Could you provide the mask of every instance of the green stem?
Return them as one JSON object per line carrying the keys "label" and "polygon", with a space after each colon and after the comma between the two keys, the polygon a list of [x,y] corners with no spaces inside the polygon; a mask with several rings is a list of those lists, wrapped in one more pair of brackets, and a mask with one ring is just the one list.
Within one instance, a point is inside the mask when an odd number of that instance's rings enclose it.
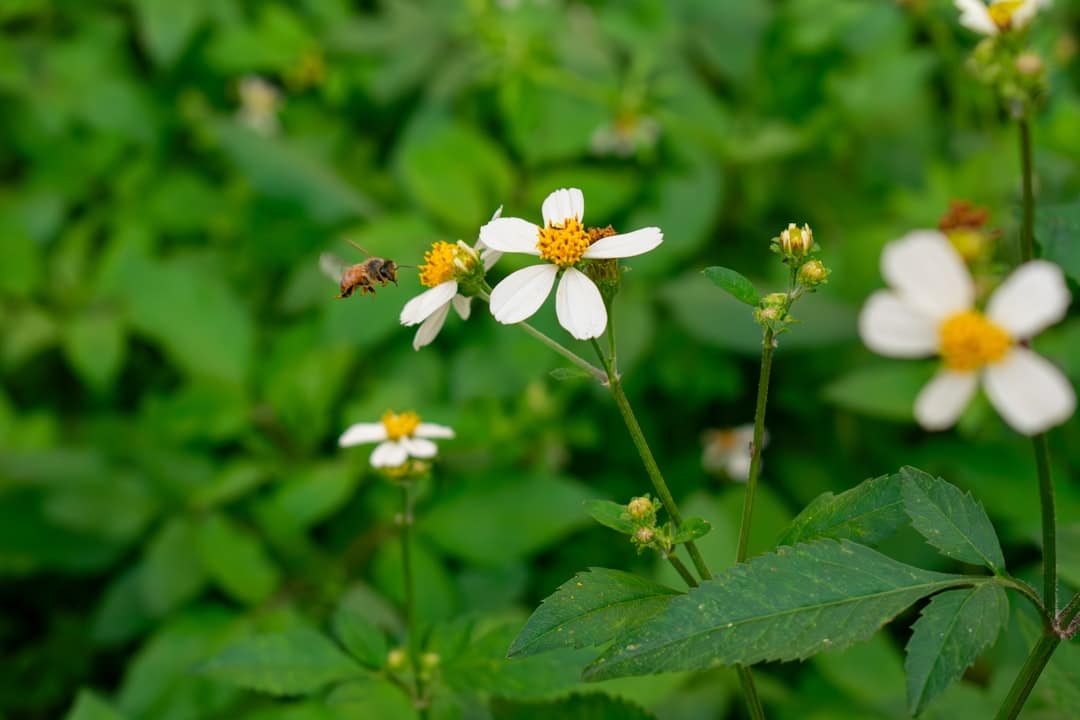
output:
{"label": "green stem", "polygon": [[751,462],[747,482],[739,533],[736,558],[737,563],[744,562],[747,556],[754,501],[760,469],[764,427],[773,354],[775,349],[773,329],[767,328],[764,333],[754,423],[753,437],[751,451]]}
{"label": "green stem", "polygon": [[1020,239],[1021,261],[1026,262],[1034,258],[1034,213],[1033,168],[1031,134],[1029,120],[1025,114],[1018,122],[1020,141],[1023,193],[1021,234]]}
{"label": "green stem", "polygon": [[1043,604],[1043,599],[1034,588],[1025,582],[1009,576],[999,576],[995,580],[1006,587],[1016,590],[1029,600],[1043,619],[1044,627],[1052,627],[1054,619]]}
{"label": "green stem", "polygon": [[415,613],[415,595],[411,557],[411,530],[413,522],[413,502],[410,483],[406,482],[401,485],[402,505],[401,531],[400,533],[404,587],[404,607],[407,637],[407,648],[415,682],[415,701],[422,717],[426,716],[423,681],[421,675],[419,644]]}
{"label": "green stem", "polygon": [[1058,618],[1059,629],[1063,632],[1067,632],[1070,625],[1080,612],[1080,593],[1077,593],[1061,612]]}
{"label": "green stem", "polygon": [[699,584],[692,574],[681,560],[676,556],[674,548],[668,553],[664,555],[672,566],[679,574],[689,587],[698,587]]}
{"label": "green stem", "polygon": [[1053,653],[1062,640],[1059,636],[1051,634],[1044,634],[1032,650],[996,716],[996,720],[1012,720],[1017,717]]}
{"label": "green stem", "polygon": [[750,717],[754,720],[765,720],[765,714],[749,667],[742,665],[736,665],[736,669],[747,705]]}
{"label": "green stem", "polygon": [[1043,568],[1043,603],[1052,616],[1057,613],[1056,543],[1055,495],[1051,475],[1049,448],[1046,433],[1041,433],[1033,438],[1038,476],[1042,518]]}

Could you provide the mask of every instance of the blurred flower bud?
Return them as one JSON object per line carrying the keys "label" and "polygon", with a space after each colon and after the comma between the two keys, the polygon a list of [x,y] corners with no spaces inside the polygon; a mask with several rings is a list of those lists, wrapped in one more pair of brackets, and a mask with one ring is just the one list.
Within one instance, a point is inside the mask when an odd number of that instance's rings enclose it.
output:
{"label": "blurred flower bud", "polygon": [[432,652],[426,652],[420,658],[420,663],[423,670],[430,671],[436,669],[439,665],[441,661],[441,658],[439,654]]}
{"label": "blurred flower bud", "polygon": [[828,276],[830,272],[820,260],[812,260],[803,264],[799,269],[797,276],[797,281],[803,286],[807,288],[812,289],[826,282]]}
{"label": "blurred flower bud", "polygon": [[396,648],[389,651],[386,662],[388,670],[395,671],[399,671],[404,669],[407,664],[407,655],[404,649],[400,648]]}
{"label": "blurred flower bud", "polygon": [[1036,53],[1031,51],[1027,51],[1022,53],[1016,58],[1015,63],[1016,69],[1023,75],[1030,77],[1035,77],[1041,75],[1045,69],[1045,64],[1041,57]]}
{"label": "blurred flower bud", "polygon": [[633,497],[627,506],[627,512],[632,520],[638,521],[645,520],[651,516],[655,516],[655,507],[651,499],[647,495],[640,497]]}

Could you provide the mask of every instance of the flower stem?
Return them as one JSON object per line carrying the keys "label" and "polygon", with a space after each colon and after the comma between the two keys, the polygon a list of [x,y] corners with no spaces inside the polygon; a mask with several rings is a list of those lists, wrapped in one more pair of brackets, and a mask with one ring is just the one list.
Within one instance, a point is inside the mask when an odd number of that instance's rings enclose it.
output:
{"label": "flower stem", "polygon": [[1020,141],[1023,192],[1021,233],[1020,239],[1021,261],[1026,262],[1034,258],[1034,207],[1032,146],[1030,126],[1028,118],[1025,114],[1018,122]]}
{"label": "flower stem", "polygon": [[674,553],[674,549],[669,553],[664,555],[672,566],[679,574],[689,587],[697,587],[700,585],[685,565]]}
{"label": "flower stem", "polygon": [[747,481],[737,546],[736,563],[744,562],[747,556],[754,501],[760,469],[763,438],[769,386],[774,348],[774,334],[772,328],[767,328],[764,333],[759,379],[756,403],[750,467]]}
{"label": "flower stem", "polygon": [[749,714],[752,720],[765,720],[765,715],[749,666],[741,665],[736,665],[736,669],[740,682],[741,687],[746,701]]}
{"label": "flower stem", "polygon": [[1046,433],[1041,433],[1033,438],[1038,476],[1042,518],[1043,570],[1043,603],[1052,616],[1057,613],[1056,543],[1055,495],[1051,475],[1049,448]]}
{"label": "flower stem", "polygon": [[415,612],[415,594],[411,558],[411,530],[413,523],[413,501],[410,482],[401,483],[402,512],[400,533],[404,592],[404,608],[407,637],[407,648],[415,683],[415,702],[422,717],[426,717],[423,682],[421,676],[419,645]]}
{"label": "flower stem", "polygon": [[995,720],[1012,720],[1017,717],[1054,651],[1061,642],[1061,638],[1054,634],[1044,634],[1031,652],[1013,685],[998,711]]}

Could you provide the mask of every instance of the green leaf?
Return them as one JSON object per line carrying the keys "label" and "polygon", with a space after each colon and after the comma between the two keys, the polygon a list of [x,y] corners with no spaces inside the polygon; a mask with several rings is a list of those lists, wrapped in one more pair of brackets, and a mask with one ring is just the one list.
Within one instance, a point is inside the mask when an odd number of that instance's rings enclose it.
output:
{"label": "green leaf", "polygon": [[185,48],[191,36],[206,15],[206,8],[202,0],[186,0],[182,3],[171,0],[135,0],[135,5],[138,15],[142,40],[150,54],[159,65],[171,65]]}
{"label": "green leaf", "polygon": [[689,542],[705,536],[711,529],[710,523],[702,518],[698,517],[688,517],[680,525],[678,531],[673,538],[673,542],[677,544]]}
{"label": "green leaf", "polygon": [[627,628],[634,627],[663,609],[678,593],[674,590],[632,574],[603,568],[592,568],[575,576],[561,586],[536,609],[509,649],[509,656],[524,656],[562,647],[584,648],[605,643]]}
{"label": "green leaf", "polygon": [[590,379],[594,376],[589,372],[579,367],[562,367],[553,369],[548,373],[552,378],[558,381],[563,381],[583,379]]}
{"label": "green leaf", "polygon": [[327,720],[343,720],[347,718],[370,718],[374,720],[416,720],[419,716],[413,702],[402,688],[386,679],[375,677],[368,677],[357,681],[341,685],[333,689],[325,701],[325,706],[329,711]]}
{"label": "green leaf", "polygon": [[321,634],[311,629],[297,628],[279,634],[252,636],[230,646],[216,656],[203,663],[199,668],[202,673],[226,683],[276,695],[301,695],[313,692],[330,683],[357,677],[364,671]]}
{"label": "green leaf", "polygon": [[338,606],[333,619],[334,634],[343,646],[356,658],[366,665],[380,669],[385,663],[388,650],[385,636],[380,629],[358,610],[355,604],[343,600]]}
{"label": "green leaf", "polygon": [[899,472],[903,478],[903,499],[905,510],[911,519],[913,527],[932,545],[944,555],[967,563],[983,565],[997,573],[1004,570],[1005,564],[1001,548],[995,531],[982,505],[971,496],[945,481],[912,467],[905,467]]}
{"label": "green leaf", "polygon": [[996,583],[986,582],[974,587],[953,590],[936,595],[924,609],[913,627],[913,633],[907,645],[906,669],[909,711],[914,715],[920,713],[927,703],[942,692],[971,666],[981,652],[992,644],[1008,620],[1009,606],[1006,592]]}
{"label": "green leaf", "polygon": [[890,536],[908,520],[901,495],[902,479],[898,474],[870,479],[838,495],[826,492],[814,499],[793,521],[778,541],[777,545],[793,545],[823,538],[854,540],[865,545],[873,545]]}
{"label": "green leaf", "polygon": [[225,593],[242,603],[256,605],[266,600],[276,589],[280,580],[280,574],[258,537],[249,531],[237,525],[225,515],[215,514],[204,520],[198,528],[197,543],[202,562],[209,575]]}
{"label": "green leaf", "polygon": [[189,521],[181,516],[171,520],[159,530],[146,547],[142,561],[139,579],[140,596],[147,610],[154,616],[164,615],[179,607],[200,593],[206,583],[206,574],[197,554],[195,530]]}
{"label": "green leaf", "polygon": [[1076,238],[1080,236],[1080,201],[1067,204],[1051,206],[1040,205],[1037,210],[1035,234],[1042,249],[1042,257],[1061,266],[1065,273],[1075,280],[1080,280],[1080,248],[1077,248]]}
{"label": "green leaf", "polygon": [[704,269],[705,276],[715,284],[745,304],[756,307],[759,302],[759,296],[753,283],[747,278],[736,271],[722,266],[714,266]]}
{"label": "green leaf", "polygon": [[866,416],[901,422],[913,421],[914,400],[918,392],[931,377],[935,370],[932,364],[908,361],[857,367],[842,374],[824,387],[823,394],[825,400],[841,408]]}
{"label": "green leaf", "polygon": [[606,500],[593,499],[585,502],[585,508],[592,518],[602,525],[618,532],[629,535],[634,533],[635,528],[628,515],[626,505]]}
{"label": "green leaf", "polygon": [[772,660],[788,661],[805,658],[825,650],[843,648],[865,639],[919,598],[969,581],[964,576],[936,573],[900,563],[867,547],[848,541],[821,540],[811,544],[782,548],[735,567],[672,601],[664,610],[633,631],[618,637],[614,646],[586,669],[585,678],[592,680],[669,671],[709,668],[718,664],[753,663]]}
{"label": "green leaf", "polygon": [[64,327],[63,346],[68,361],[86,384],[100,392],[109,388],[122,367],[125,351],[125,328],[121,320],[115,313],[86,313],[73,319]]}
{"label": "green leaf", "polygon": [[561,720],[655,720],[655,716],[639,706],[624,699],[616,698],[600,693],[592,694],[576,694],[564,699],[542,703],[515,703],[497,699],[493,706],[493,720],[550,720],[555,717]]}
{"label": "green leaf", "polygon": [[123,720],[122,716],[92,691],[84,689],[79,692],[74,705],[66,716],[64,720]]}

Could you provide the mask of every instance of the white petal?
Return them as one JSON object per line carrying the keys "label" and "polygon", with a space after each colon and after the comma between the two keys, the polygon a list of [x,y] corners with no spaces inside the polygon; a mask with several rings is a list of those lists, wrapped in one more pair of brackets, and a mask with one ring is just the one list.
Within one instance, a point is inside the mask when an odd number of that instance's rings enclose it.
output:
{"label": "white petal", "polygon": [[445,303],[434,312],[421,324],[416,333],[412,345],[414,350],[418,350],[432,342],[441,330],[449,313],[450,303]]}
{"label": "white petal", "polygon": [[471,299],[462,295],[456,295],[452,300],[453,307],[457,313],[463,320],[467,320],[470,316],[471,312]]}
{"label": "white petal", "polygon": [[1000,31],[989,14],[987,6],[982,0],[955,0],[955,6],[961,11],[960,24],[983,35],[995,35]]}
{"label": "white petal", "polygon": [[427,439],[415,438],[405,438],[400,440],[410,457],[425,459],[434,457],[437,453],[437,448],[436,444]]}
{"label": "white petal", "polygon": [[481,227],[479,239],[487,248],[502,252],[522,253],[536,256],[540,253],[537,248],[539,228],[534,224],[519,218],[500,218],[493,220]]}
{"label": "white petal", "polygon": [[1068,309],[1071,299],[1063,273],[1057,265],[1043,260],[1036,260],[1024,264],[1011,273],[989,299],[986,312],[988,317],[1018,339],[1030,338],[1047,327],[1063,319]]}
{"label": "white petal", "polygon": [[599,239],[588,248],[584,254],[585,258],[599,259],[631,257],[643,254],[659,246],[663,240],[663,233],[658,227],[647,227],[624,234],[615,235]]}
{"label": "white petal", "polygon": [[554,190],[542,203],[542,216],[546,225],[562,225],[567,220],[574,218],[580,221],[584,215],[584,201],[582,191],[576,188]]}
{"label": "white petal", "polygon": [[859,315],[859,333],[864,343],[873,351],[891,357],[925,357],[936,353],[939,346],[939,335],[937,323],[913,308],[892,291],[880,290],[870,296]]}
{"label": "white petal", "polygon": [[1048,360],[1026,348],[1015,346],[1003,360],[986,368],[984,383],[985,390],[993,405],[1012,428],[1026,435],[1038,434],[1067,420],[1075,411],[1076,399],[1074,389],[1061,371]]}
{"label": "white petal", "polygon": [[956,372],[948,370],[940,370],[923,388],[916,399],[914,413],[916,420],[927,430],[943,430],[955,424],[974,394],[977,387],[978,374],[974,372]]}
{"label": "white petal", "polygon": [[457,281],[447,281],[432,288],[411,299],[403,308],[400,315],[400,321],[402,325],[411,326],[422,322],[450,301],[457,292]]}
{"label": "white petal", "polygon": [[501,257],[503,253],[499,251],[488,248],[483,248],[481,251],[481,259],[485,272],[491,269]]}
{"label": "white petal", "polygon": [[725,470],[731,479],[741,482],[747,482],[751,463],[751,455],[747,452],[738,451],[728,454]]}
{"label": "white petal", "polygon": [[518,323],[532,316],[540,307],[549,295],[558,270],[557,266],[545,263],[518,270],[505,278],[491,292],[489,307],[496,320],[505,324]]}
{"label": "white petal", "polygon": [[1013,12],[1010,19],[1012,27],[1018,29],[1025,27],[1029,24],[1043,4],[1049,5],[1049,2],[1044,3],[1039,0],[1027,0],[1022,5]]}
{"label": "white petal", "polygon": [[560,323],[574,338],[582,340],[598,337],[603,334],[607,321],[607,312],[599,288],[583,273],[573,268],[566,268],[556,293],[556,311]]}
{"label": "white petal", "polygon": [[373,467],[396,467],[402,465],[408,459],[408,454],[404,446],[400,442],[388,441],[378,445],[372,453],[370,457],[370,462]]}
{"label": "white petal", "polygon": [[346,430],[340,437],[338,442],[340,447],[344,447],[373,442],[378,442],[386,439],[387,435],[385,427],[382,423],[358,423],[350,426]]}
{"label": "white petal", "polygon": [[934,319],[942,319],[954,313],[971,309],[975,295],[972,279],[961,257],[943,234],[937,231],[920,230],[910,233],[901,239],[888,244],[883,251],[881,260],[883,276],[889,285],[900,294],[904,302]]}
{"label": "white petal", "polygon": [[490,220],[494,220],[500,218],[503,209],[503,205],[500,205],[493,214]]}
{"label": "white petal", "polygon": [[454,438],[455,434],[452,428],[446,426],[433,423],[420,423],[412,436],[422,438],[447,439]]}

